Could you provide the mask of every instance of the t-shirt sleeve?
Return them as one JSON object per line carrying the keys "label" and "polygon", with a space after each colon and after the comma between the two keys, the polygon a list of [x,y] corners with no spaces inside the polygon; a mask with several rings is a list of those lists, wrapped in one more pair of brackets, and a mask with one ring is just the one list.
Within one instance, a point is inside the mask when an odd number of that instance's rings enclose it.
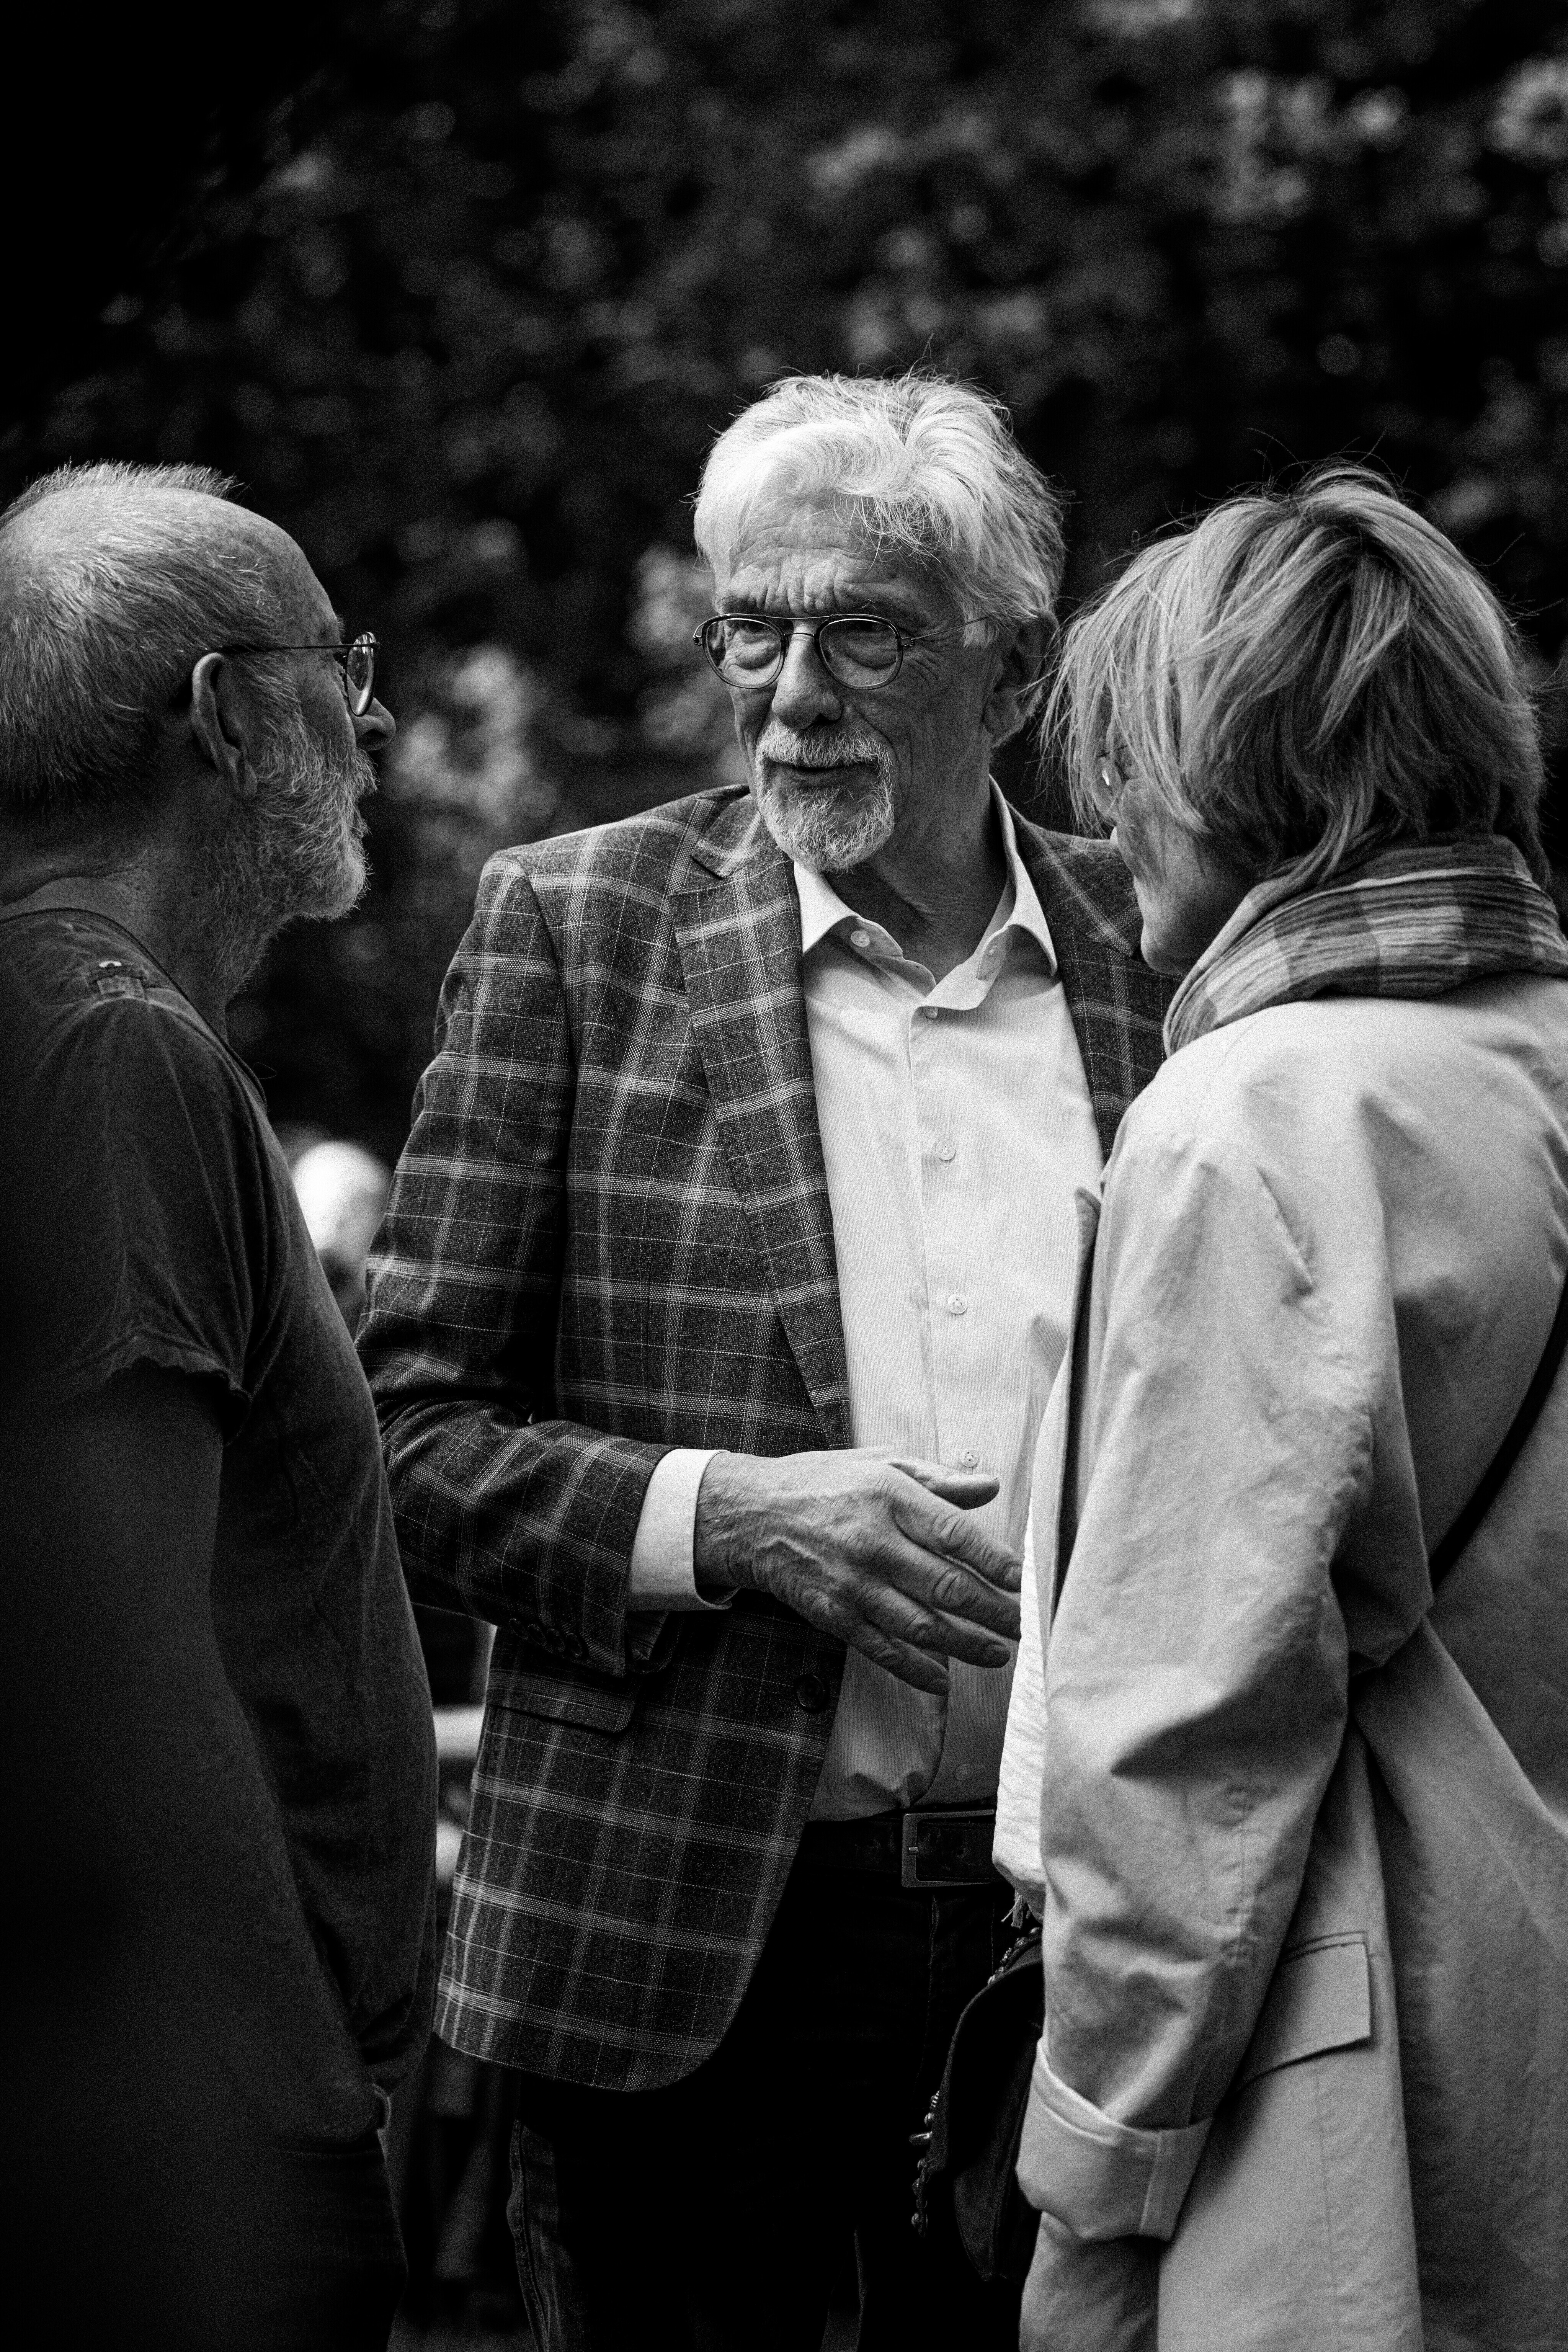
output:
{"label": "t-shirt sleeve", "polygon": [[52,1039],[18,1150],[18,1181],[10,1206],[27,1385],[41,1398],[87,1395],[139,1364],[176,1370],[214,1383],[230,1431],[248,1407],[257,1338],[271,1294],[265,1140],[238,1070],[192,1017],[154,999],[121,998],[91,1005]]}

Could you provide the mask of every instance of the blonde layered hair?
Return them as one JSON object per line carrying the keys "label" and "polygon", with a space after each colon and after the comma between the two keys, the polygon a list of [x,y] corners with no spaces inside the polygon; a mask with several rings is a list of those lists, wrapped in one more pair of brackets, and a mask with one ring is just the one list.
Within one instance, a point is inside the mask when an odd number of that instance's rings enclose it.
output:
{"label": "blonde layered hair", "polygon": [[1315,471],[1298,490],[1249,493],[1221,503],[1191,530],[1145,548],[1068,629],[1046,724],[1080,815],[1098,818],[1095,773],[1108,750],[1123,770],[1146,781],[1174,817],[1252,881],[1297,863],[1310,882],[1392,843],[1498,833],[1516,842],[1539,878],[1546,872],[1537,827],[1543,764],[1519,635],[1490,588],[1457,548],[1369,469],[1338,463]]}

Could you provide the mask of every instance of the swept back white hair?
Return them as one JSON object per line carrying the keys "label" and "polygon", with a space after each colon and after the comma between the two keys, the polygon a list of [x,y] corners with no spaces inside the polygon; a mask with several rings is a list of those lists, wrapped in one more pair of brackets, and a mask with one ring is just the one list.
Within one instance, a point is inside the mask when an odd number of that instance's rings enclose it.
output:
{"label": "swept back white hair", "polygon": [[785,378],[733,421],[710,451],[696,503],[694,531],[700,551],[712,566],[731,558],[760,500],[825,500],[877,547],[903,549],[921,568],[933,568],[946,581],[960,613],[1013,623],[1052,620],[1064,560],[1063,502],[1054,488],[1016,446],[1003,404],[975,387],[912,371],[897,378],[805,375]]}
{"label": "swept back white hair", "polygon": [[161,717],[202,654],[226,642],[265,638],[278,625],[277,598],[264,561],[238,555],[228,533],[214,530],[208,500],[227,500],[235,484],[205,467],[107,462],[62,468],[33,483],[0,516],[0,808],[41,824],[111,819],[145,803]]}

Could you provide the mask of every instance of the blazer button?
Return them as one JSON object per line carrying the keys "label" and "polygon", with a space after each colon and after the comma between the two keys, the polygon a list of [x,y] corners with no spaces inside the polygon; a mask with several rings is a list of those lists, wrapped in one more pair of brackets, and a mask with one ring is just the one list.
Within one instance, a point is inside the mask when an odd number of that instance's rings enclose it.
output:
{"label": "blazer button", "polygon": [[810,1714],[819,1714],[826,1708],[829,1696],[827,1686],[821,1677],[808,1671],[797,1677],[793,1687],[796,1703],[802,1710]]}

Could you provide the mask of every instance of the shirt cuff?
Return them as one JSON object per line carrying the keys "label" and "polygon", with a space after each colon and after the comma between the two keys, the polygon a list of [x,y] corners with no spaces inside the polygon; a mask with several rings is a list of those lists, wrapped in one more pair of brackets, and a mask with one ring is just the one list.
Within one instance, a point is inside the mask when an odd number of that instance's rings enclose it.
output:
{"label": "shirt cuff", "polygon": [[1212,2126],[1208,2120],[1180,2129],[1145,2130],[1114,2121],[1052,2073],[1042,2045],[1037,2053],[1016,2169],[1020,2187],[1032,2206],[1050,2213],[1080,2239],[1094,2240],[1142,2236],[1169,2241]]}
{"label": "shirt cuff", "polygon": [[694,1561],[694,1527],[699,1488],[714,1449],[673,1448],[659,1458],[647,1487],[632,1549],[626,1601],[628,1612],[645,1613],[727,1608],[732,1594],[715,1601],[705,1598],[696,1589]]}

